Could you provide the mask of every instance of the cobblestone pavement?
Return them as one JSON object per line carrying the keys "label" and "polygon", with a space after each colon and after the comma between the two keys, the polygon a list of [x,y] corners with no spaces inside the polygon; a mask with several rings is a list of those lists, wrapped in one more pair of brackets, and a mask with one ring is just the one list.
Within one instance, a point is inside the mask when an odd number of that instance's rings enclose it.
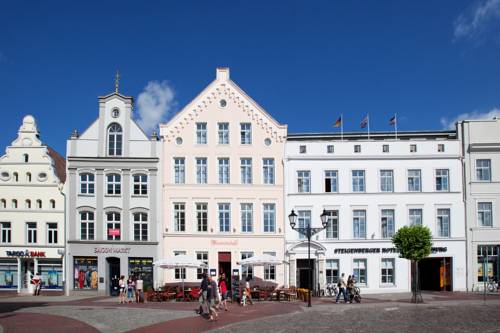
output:
{"label": "cobblestone pavement", "polygon": [[459,301],[444,301],[416,305],[407,303],[347,304],[319,304],[310,309],[304,308],[303,311],[290,314],[263,318],[252,322],[247,321],[208,331],[213,333],[224,332],[307,332],[352,332],[361,333],[368,332],[372,333],[383,332],[409,332],[413,333],[448,332],[458,333],[467,332],[500,332],[500,300],[495,300],[484,303],[479,301]]}
{"label": "cobblestone pavement", "polygon": [[108,333],[153,333],[174,332],[191,333],[208,331],[219,332],[332,332],[418,332],[500,332],[500,293],[489,295],[484,303],[480,294],[470,293],[424,293],[425,304],[414,305],[409,303],[410,294],[403,294],[365,295],[361,304],[334,304],[331,298],[313,298],[313,308],[306,308],[304,302],[255,302],[255,305],[244,308],[235,304],[230,306],[230,311],[221,313],[217,322],[210,322],[194,313],[197,303],[168,302],[139,304],[117,304],[116,298],[103,297],[71,298],[60,297],[50,298],[34,298],[14,297],[5,302],[0,302],[0,332],[29,333],[62,333],[66,332],[93,333],[99,332]]}

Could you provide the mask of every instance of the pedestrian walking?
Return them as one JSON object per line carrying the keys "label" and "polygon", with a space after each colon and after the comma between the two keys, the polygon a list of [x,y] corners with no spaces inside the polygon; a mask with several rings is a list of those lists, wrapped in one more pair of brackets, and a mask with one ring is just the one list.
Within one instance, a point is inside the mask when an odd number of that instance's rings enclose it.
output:
{"label": "pedestrian walking", "polygon": [[211,276],[208,277],[207,298],[209,306],[209,321],[217,321],[218,317],[217,309],[216,308],[215,301],[217,297],[217,284]]}
{"label": "pedestrian walking", "polygon": [[351,303],[352,303],[353,297],[354,280],[354,276],[353,275],[349,275],[347,281],[347,288],[348,302]]}
{"label": "pedestrian walking", "polygon": [[127,301],[129,304],[133,302],[134,298],[135,285],[135,281],[133,280],[131,276],[130,275],[127,281]]}
{"label": "pedestrian walking", "polygon": [[228,311],[227,305],[227,301],[228,293],[226,282],[225,275],[226,274],[222,273],[219,280],[219,288],[221,295],[221,301],[219,305],[219,307],[222,311],[222,308],[224,308],[224,311]]}
{"label": "pedestrian walking", "polygon": [[136,292],[135,293],[136,299],[136,303],[144,303],[143,284],[143,280],[141,275],[139,275],[136,280],[135,283],[135,288]]}
{"label": "pedestrian walking", "polygon": [[251,277],[249,276],[246,277],[245,288],[245,293],[244,297],[243,306],[246,306],[246,301],[250,302],[251,305],[253,305],[253,302],[251,294],[251,288],[250,283]]}
{"label": "pedestrian walking", "polygon": [[125,302],[126,284],[125,276],[122,275],[120,278],[119,283],[119,302],[120,304],[124,304]]}
{"label": "pedestrian walking", "polygon": [[42,282],[39,273],[35,272],[35,273],[32,278],[31,281],[34,285],[34,294],[35,296],[39,296],[40,295],[41,285]]}
{"label": "pedestrian walking", "polygon": [[[208,278],[207,273],[203,273],[200,287],[199,300],[199,308],[197,312],[197,313],[201,315],[208,314],[209,312],[208,306],[207,303],[208,280]],[[206,307],[207,311],[205,312],[204,310]]]}
{"label": "pedestrian walking", "polygon": [[337,295],[336,299],[336,303],[339,303],[339,299],[341,294],[342,294],[344,298],[344,302],[347,303],[348,301],[346,292],[347,282],[345,278],[345,274],[343,272],[338,282],[339,293]]}

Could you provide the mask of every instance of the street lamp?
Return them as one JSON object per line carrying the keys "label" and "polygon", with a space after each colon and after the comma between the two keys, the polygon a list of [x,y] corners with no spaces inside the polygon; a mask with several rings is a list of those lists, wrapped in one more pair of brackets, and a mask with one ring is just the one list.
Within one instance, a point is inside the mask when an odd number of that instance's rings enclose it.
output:
{"label": "street lamp", "polygon": [[290,225],[292,229],[307,237],[308,243],[308,263],[309,277],[308,300],[308,307],[311,307],[311,301],[312,279],[312,269],[311,264],[310,251],[311,237],[316,234],[320,232],[326,228],[328,223],[327,218],[328,216],[325,209],[320,216],[322,225],[322,228],[311,228],[310,223],[303,227],[296,227],[297,219],[297,215],[292,208],[291,214],[288,216]]}

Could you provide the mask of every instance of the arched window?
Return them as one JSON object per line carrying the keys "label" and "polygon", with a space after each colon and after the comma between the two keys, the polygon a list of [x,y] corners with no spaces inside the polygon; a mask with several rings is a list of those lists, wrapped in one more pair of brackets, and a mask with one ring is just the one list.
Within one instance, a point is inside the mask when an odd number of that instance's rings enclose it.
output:
{"label": "arched window", "polygon": [[31,173],[29,172],[27,172],[26,175],[27,182],[31,182],[32,178]]}
{"label": "arched window", "polygon": [[27,199],[25,202],[25,208],[27,209],[31,209],[31,200]]}
{"label": "arched window", "polygon": [[5,199],[1,199],[0,204],[0,206],[2,209],[6,209],[6,201]]}
{"label": "arched window", "polygon": [[38,200],[37,198],[36,203],[38,209],[42,209],[42,202],[39,198]]}
{"label": "arched window", "polygon": [[12,208],[16,209],[18,208],[18,204],[16,199],[13,199],[12,202]]}
{"label": "arched window", "polygon": [[107,240],[120,240],[121,238],[121,214],[118,212],[110,212],[106,213],[106,230]]}
{"label": "arched window", "polygon": [[108,155],[111,156],[121,156],[122,154],[122,129],[120,125],[116,123],[112,123],[108,128]]}
{"label": "arched window", "polygon": [[13,178],[15,182],[18,182],[19,179],[18,174],[19,173],[15,172],[13,174]]}
{"label": "arched window", "polygon": [[50,207],[51,209],[55,209],[56,207],[55,206],[56,204],[54,199],[51,199],[50,202]]}
{"label": "arched window", "polygon": [[25,163],[28,163],[29,161],[29,155],[27,154],[23,154],[23,158]]}

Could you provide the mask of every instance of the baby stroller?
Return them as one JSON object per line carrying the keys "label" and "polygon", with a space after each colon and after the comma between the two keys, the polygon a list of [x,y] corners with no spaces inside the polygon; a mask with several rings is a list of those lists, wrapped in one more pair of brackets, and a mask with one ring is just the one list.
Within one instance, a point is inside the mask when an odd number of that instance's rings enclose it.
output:
{"label": "baby stroller", "polygon": [[360,289],[357,287],[355,287],[351,289],[352,294],[350,296],[351,300],[351,304],[353,301],[360,304],[361,300]]}

